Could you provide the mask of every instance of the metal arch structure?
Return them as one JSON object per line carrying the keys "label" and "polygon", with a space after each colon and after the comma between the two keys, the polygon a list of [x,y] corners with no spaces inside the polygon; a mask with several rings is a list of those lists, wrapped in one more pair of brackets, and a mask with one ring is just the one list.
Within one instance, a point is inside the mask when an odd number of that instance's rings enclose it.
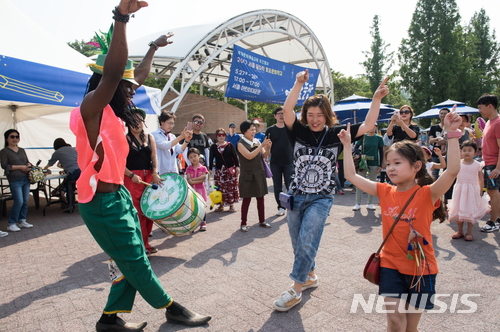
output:
{"label": "metal arch structure", "polygon": [[[318,80],[316,89],[321,90],[328,96],[333,106],[333,82],[327,57],[318,39],[310,28],[298,18],[285,12],[277,10],[256,10],[239,15],[219,24],[186,27],[174,30],[174,35],[182,39],[172,44],[181,43],[175,50],[169,46],[159,50],[164,54],[157,52],[153,61],[153,76],[161,78],[169,78],[162,91],[162,101],[169,90],[174,92],[176,96],[161,107],[175,112],[193,83],[199,85],[201,94],[204,87],[224,93],[228,81],[234,44],[261,55],[280,61],[311,68],[320,69],[320,76]],[[150,35],[138,40],[129,47],[132,60],[139,62],[143,56],[136,56],[148,41],[153,39],[148,38],[158,35]],[[180,82],[180,89],[173,86],[175,81]],[[182,38],[187,35],[186,41]]]}

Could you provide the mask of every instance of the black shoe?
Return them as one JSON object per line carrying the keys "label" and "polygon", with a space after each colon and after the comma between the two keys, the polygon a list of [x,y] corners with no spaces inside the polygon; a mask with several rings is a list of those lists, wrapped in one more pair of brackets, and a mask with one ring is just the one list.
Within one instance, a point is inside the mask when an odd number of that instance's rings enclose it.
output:
{"label": "black shoe", "polygon": [[210,316],[204,316],[194,312],[176,303],[177,306],[180,307],[181,313],[179,314],[174,314],[168,311],[168,308],[165,313],[167,322],[180,324],[188,326],[199,326],[204,325],[208,323],[212,317]]}
{"label": "black shoe", "polygon": [[148,322],[134,323],[128,323],[119,317],[117,317],[115,324],[106,324],[98,322],[96,324],[96,331],[99,332],[141,332],[146,326]]}

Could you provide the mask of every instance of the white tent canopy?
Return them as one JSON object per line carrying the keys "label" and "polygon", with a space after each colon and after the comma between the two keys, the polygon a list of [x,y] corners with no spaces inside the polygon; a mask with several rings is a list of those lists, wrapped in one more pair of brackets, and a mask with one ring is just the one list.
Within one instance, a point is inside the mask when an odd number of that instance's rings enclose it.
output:
{"label": "white tent canopy", "polygon": [[439,113],[441,109],[446,107],[451,110],[453,105],[457,105],[456,112],[461,115],[470,114],[479,114],[479,109],[468,106],[463,102],[460,102],[451,100],[447,100],[443,102],[435,105],[431,109],[424,112],[414,117],[415,119],[428,118],[439,117]]}
{"label": "white tent canopy", "polygon": [[[16,128],[21,134],[20,146],[26,149],[30,162],[36,162],[39,158],[45,164],[53,152],[53,142],[55,138],[62,137],[70,144],[75,145],[75,138],[69,127],[69,114],[74,107],[79,106],[80,98],[73,104],[63,103],[59,105],[47,105],[42,98],[29,102],[23,102],[30,97],[25,89],[33,88],[46,91],[43,84],[33,85],[27,80],[22,81],[16,80],[17,76],[12,74],[13,70],[13,62],[18,60],[29,61],[29,65],[38,65],[45,70],[46,74],[42,78],[38,71],[30,71],[21,65],[18,70],[23,72],[38,80],[45,79],[48,85],[57,82],[61,84],[77,84],[64,75],[56,77],[55,70],[66,70],[80,77],[79,85],[86,74],[89,78],[91,73],[86,65],[92,61],[57,39],[44,30],[22,12],[9,0],[0,0],[0,20],[4,27],[11,27],[8,32],[4,31],[0,36],[0,141],[3,141],[2,133],[11,128]],[[143,94],[151,99],[151,106],[154,112],[159,112],[159,89],[150,89]],[[152,117],[150,121],[152,129],[156,124],[156,117]],[[83,98],[86,80],[81,90],[81,98]],[[12,88],[12,84],[20,84],[22,88]],[[12,96],[12,90],[16,93],[14,98],[7,98]],[[8,72],[12,73],[7,76],[1,74]],[[76,94],[80,94],[80,84]],[[50,67],[54,67],[52,73]]]}

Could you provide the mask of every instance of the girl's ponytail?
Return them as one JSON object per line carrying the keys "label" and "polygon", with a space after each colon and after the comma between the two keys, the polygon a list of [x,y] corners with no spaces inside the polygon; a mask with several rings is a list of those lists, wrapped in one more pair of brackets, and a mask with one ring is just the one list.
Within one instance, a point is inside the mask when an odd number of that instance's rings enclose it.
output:
{"label": "girl's ponytail", "polygon": [[[431,184],[435,181],[433,177],[428,173],[426,168],[423,166],[416,175],[416,180],[418,185],[420,186],[429,185]],[[433,212],[433,220],[439,219],[441,223],[445,221],[446,219],[446,213],[442,199],[440,199],[440,203],[438,208],[436,208]]]}

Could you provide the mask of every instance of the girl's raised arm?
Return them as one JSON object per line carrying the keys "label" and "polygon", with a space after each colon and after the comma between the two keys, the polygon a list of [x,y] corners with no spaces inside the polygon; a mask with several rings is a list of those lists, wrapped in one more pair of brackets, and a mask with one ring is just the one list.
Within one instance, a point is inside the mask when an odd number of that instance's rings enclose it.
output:
{"label": "girl's raised arm", "polygon": [[462,132],[458,128],[462,121],[461,117],[456,112],[456,105],[454,105],[452,111],[445,116],[444,123],[444,127],[447,133],[448,144],[447,151],[447,168],[439,178],[431,186],[432,200],[434,204],[451,186],[456,178],[460,169],[460,149],[458,139],[462,136]]}
{"label": "girl's raised arm", "polygon": [[300,72],[296,75],[296,79],[295,83],[286,99],[286,100],[283,106],[285,124],[287,128],[291,130],[296,118],[295,113],[293,110],[297,103],[298,98],[303,85],[309,79],[308,70]]}
{"label": "girl's raised arm", "polygon": [[378,196],[377,187],[377,183],[367,179],[357,174],[355,168],[352,156],[352,151],[350,129],[350,123],[348,123],[346,130],[342,129],[338,136],[342,143],[344,147],[344,175],[347,180],[356,186],[357,190],[361,190],[365,192],[374,196]]}
{"label": "girl's raised arm", "polygon": [[380,106],[382,98],[383,98],[389,94],[389,89],[387,85],[388,77],[385,77],[375,92],[368,112],[363,123],[359,128],[356,137],[360,137],[361,136],[373,128],[378,118],[380,111]]}

